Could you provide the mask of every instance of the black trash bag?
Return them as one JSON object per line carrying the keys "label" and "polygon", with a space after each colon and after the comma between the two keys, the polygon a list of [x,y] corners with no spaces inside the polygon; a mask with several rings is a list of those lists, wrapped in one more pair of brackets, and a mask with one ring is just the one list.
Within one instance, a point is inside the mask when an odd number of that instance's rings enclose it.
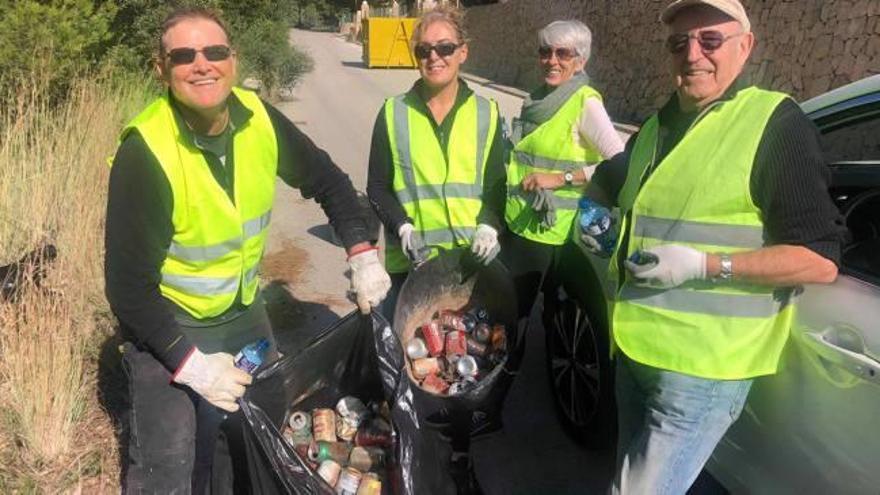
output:
{"label": "black trash bag", "polygon": [[[241,402],[246,424],[243,433],[250,485],[253,493],[326,494],[336,493],[283,439],[280,432],[288,410],[309,410],[320,407],[334,408],[340,398],[347,395],[356,396],[365,402],[385,400],[377,363],[373,330],[387,327],[385,320],[378,313],[369,317],[353,312],[325,329],[301,351],[295,355],[288,355],[258,373]],[[395,481],[386,479],[383,484],[383,493],[394,493],[390,487]]]}
{"label": "black trash bag", "polygon": [[[410,468],[400,472],[403,485],[413,490],[408,493],[466,493],[480,491],[475,487],[466,485],[467,479],[451,457],[453,453],[467,453],[472,436],[484,425],[487,418],[497,421],[499,428],[501,406],[518,368],[522,355],[523,339],[517,327],[517,302],[512,280],[504,266],[497,260],[486,266],[479,265],[465,250],[449,250],[411,271],[401,290],[395,307],[393,330],[378,334],[377,347],[383,380],[395,424],[405,426],[398,429],[401,457]],[[402,342],[414,333],[415,328],[429,321],[436,310],[468,308],[480,305],[487,309],[493,322],[504,324],[507,332],[508,355],[488,373],[483,376],[474,388],[455,396],[439,396],[420,388],[408,375]]]}

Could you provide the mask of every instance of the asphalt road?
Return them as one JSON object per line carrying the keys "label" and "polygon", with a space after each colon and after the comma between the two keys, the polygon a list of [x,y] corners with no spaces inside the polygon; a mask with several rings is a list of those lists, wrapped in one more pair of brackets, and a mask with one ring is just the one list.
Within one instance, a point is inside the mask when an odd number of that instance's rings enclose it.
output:
{"label": "asphalt road", "polygon": [[[500,433],[474,444],[472,450],[479,481],[488,494],[534,493],[603,493],[611,467],[609,452],[589,452],[576,446],[559,427],[553,408],[544,361],[544,334],[540,327],[530,333],[521,374],[513,385],[504,410],[505,429]],[[378,111],[384,99],[406,91],[418,77],[417,71],[410,69],[366,69],[361,62],[361,47],[330,33],[292,31],[292,42],[310,53],[316,66],[293,91],[292,99],[279,103],[278,107],[335,160],[350,176],[357,190],[365,190],[371,132]],[[348,285],[344,252],[327,242],[326,217],[315,202],[302,199],[299,193],[279,183],[263,277],[270,281],[267,295],[282,351],[294,352],[317,331],[355,307],[343,297]],[[475,83],[468,83],[478,94],[496,99],[505,118],[517,114],[522,99]]]}

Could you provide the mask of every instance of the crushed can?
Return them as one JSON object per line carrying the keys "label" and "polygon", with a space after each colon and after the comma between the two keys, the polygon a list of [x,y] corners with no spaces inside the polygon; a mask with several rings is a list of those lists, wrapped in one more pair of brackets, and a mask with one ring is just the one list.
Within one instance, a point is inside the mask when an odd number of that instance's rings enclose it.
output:
{"label": "crushed can", "polygon": [[454,330],[456,331],[451,331],[446,334],[445,343],[445,351],[447,356],[461,356],[467,354],[466,333],[461,330]]}
{"label": "crushed can", "polygon": [[361,481],[362,475],[360,471],[352,467],[343,468],[335,487],[335,491],[337,495],[356,495],[359,486]]}
{"label": "crushed can", "polygon": [[429,355],[433,357],[439,356],[443,352],[444,334],[439,323],[433,321],[427,324],[426,324],[421,327],[421,332],[428,350]]}
{"label": "crushed can", "polygon": [[427,391],[440,395],[445,394],[449,387],[449,385],[446,381],[436,374],[429,374],[424,380],[422,384],[422,388]]}
{"label": "crushed can", "polygon": [[337,415],[336,420],[336,434],[339,439],[346,442],[352,441],[358,429],[357,424],[353,422],[351,418],[346,416]]}
{"label": "crushed can", "polygon": [[332,460],[326,460],[321,462],[317,470],[317,474],[323,479],[332,487],[336,485],[341,472],[341,468],[340,464]]}
{"label": "crushed can", "polygon": [[506,350],[507,346],[506,333],[504,325],[497,324],[492,327],[491,336],[491,345],[494,350]]}
{"label": "crushed can", "polygon": [[361,482],[356,495],[381,495],[382,491],[382,484],[377,474],[373,473],[365,473],[362,477]]}
{"label": "crushed can", "polygon": [[478,342],[484,344],[489,344],[491,337],[491,327],[486,323],[482,322],[477,324],[472,332],[473,338]]}
{"label": "crushed can", "polygon": [[377,418],[360,428],[355,435],[354,442],[356,446],[365,447],[375,447],[390,448],[392,444],[392,436],[390,426],[386,428],[383,421]]}
{"label": "crushed can", "polygon": [[345,396],[338,401],[336,407],[336,411],[339,416],[346,418],[357,426],[369,416],[369,411],[364,403],[359,399],[353,396]]}
{"label": "crushed can", "polygon": [[475,337],[467,336],[466,342],[467,354],[473,356],[484,357],[487,355],[489,348],[485,343],[481,343],[474,338]]}
{"label": "crushed can", "polygon": [[442,369],[440,363],[439,359],[435,357],[424,358],[413,361],[411,365],[413,374],[416,378],[423,379],[432,374],[440,373]]}
{"label": "crushed can", "polygon": [[336,431],[335,411],[331,409],[326,408],[324,409],[315,409],[312,414],[313,428],[313,436],[315,441],[337,442]]}
{"label": "crushed can", "polygon": [[441,310],[439,313],[439,321],[442,326],[450,330],[456,330],[465,331],[466,327],[463,319],[461,313],[451,310]]}
{"label": "crushed can", "polygon": [[348,461],[348,465],[357,469],[363,472],[369,471],[385,466],[385,452],[382,448],[372,447],[366,447],[356,446],[351,451]]}
{"label": "crushed can", "polygon": [[322,462],[326,460],[333,460],[343,465],[349,458],[352,447],[348,442],[328,442],[320,441],[314,442],[309,446],[308,454],[308,458],[313,461]]}

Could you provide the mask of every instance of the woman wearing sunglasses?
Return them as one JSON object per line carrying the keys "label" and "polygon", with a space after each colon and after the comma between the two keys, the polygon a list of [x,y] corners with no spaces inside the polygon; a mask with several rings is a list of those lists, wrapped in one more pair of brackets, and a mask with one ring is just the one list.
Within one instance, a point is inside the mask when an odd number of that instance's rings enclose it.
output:
{"label": "woman wearing sunglasses", "polygon": [[413,32],[413,47],[421,77],[408,92],[387,100],[379,112],[373,131],[367,192],[375,211],[385,226],[386,251],[385,262],[392,279],[392,289],[384,306],[386,315],[392,317],[397,293],[410,268],[438,254],[438,248],[468,247],[477,259],[488,265],[499,252],[498,236],[505,200],[504,171],[504,151],[497,104],[475,94],[459,76],[460,65],[467,59],[468,48],[460,14],[454,9],[442,7],[424,13]]}
{"label": "woman wearing sunglasses", "polygon": [[622,151],[624,147],[605,110],[600,94],[590,86],[584,70],[590,55],[591,33],[587,26],[578,20],[554,21],[539,31],[538,61],[543,74],[543,84],[526,97],[519,118],[513,121],[511,138],[514,146],[507,171],[507,196],[505,218],[510,234],[505,237],[503,259],[514,275],[522,317],[527,317],[543,279],[546,294],[554,276],[544,279],[548,269],[557,263],[561,247],[568,239],[583,186],[590,178],[597,163]]}

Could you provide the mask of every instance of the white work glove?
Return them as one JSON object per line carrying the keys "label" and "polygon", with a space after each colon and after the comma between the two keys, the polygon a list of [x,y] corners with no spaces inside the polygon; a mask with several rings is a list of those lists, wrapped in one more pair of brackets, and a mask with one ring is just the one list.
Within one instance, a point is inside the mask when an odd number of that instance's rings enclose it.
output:
{"label": "white work glove", "polygon": [[500,250],[498,239],[498,232],[491,226],[484,224],[478,224],[471,245],[471,251],[477,260],[486,265],[490,264],[498,254]]}
{"label": "white work glove", "polygon": [[174,382],[188,386],[211,404],[230,413],[236,411],[239,407],[236,401],[245,393],[245,386],[252,382],[252,376],[244,371],[235,367],[233,356],[227,353],[204,354],[196,348],[181,366],[173,378]]}
{"label": "white work glove", "polygon": [[418,265],[427,260],[428,251],[422,237],[416,232],[412,223],[404,223],[399,227],[398,234],[401,241],[401,247],[404,253],[411,263]]}
{"label": "white work glove", "polygon": [[354,255],[348,259],[351,271],[351,291],[362,314],[369,314],[372,307],[377,307],[386,296],[391,286],[390,277],[380,262],[377,249],[373,248]]}
{"label": "white work glove", "polygon": [[657,262],[646,265],[640,265],[630,260],[625,261],[625,266],[638,281],[638,283],[659,288],[669,288],[676,287],[688,281],[706,278],[706,253],[686,246],[669,244],[652,247],[642,252],[646,254],[651,254],[657,257]]}
{"label": "white work glove", "polygon": [[579,234],[579,238],[585,248],[594,255],[601,256],[603,255],[603,251],[602,247],[596,239],[592,235],[584,233]]}

